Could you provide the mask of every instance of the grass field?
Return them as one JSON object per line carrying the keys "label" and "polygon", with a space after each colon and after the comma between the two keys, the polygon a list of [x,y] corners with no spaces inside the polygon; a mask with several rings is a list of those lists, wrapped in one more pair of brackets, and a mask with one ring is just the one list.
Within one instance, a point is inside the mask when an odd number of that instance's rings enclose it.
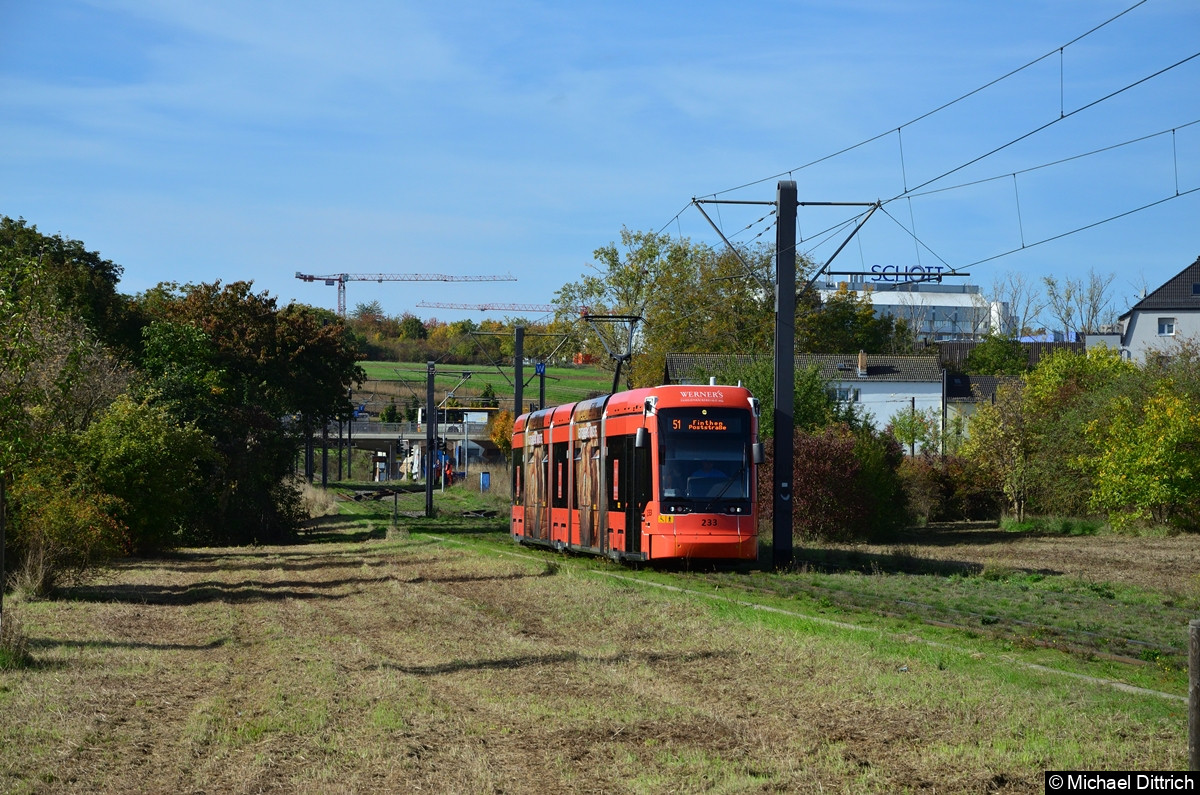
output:
{"label": "grass field", "polygon": [[[1144,538],[1071,538],[1111,558],[1127,579],[1062,555],[1057,538],[952,528],[890,548],[796,550],[800,556],[823,560],[784,576],[749,567],[724,571],[639,569],[516,547],[507,538],[504,520],[461,516],[483,498],[456,487],[438,497],[439,519],[418,518],[424,494],[397,496],[398,527],[391,527],[393,500],[340,501],[338,513],[315,521],[306,542],[289,547],[185,550],[166,559],[126,561],[55,601],[9,603],[5,614],[19,616],[36,663],[31,669],[0,672],[0,790],[7,792],[261,791],[564,792],[1042,792],[1044,769],[1182,769],[1187,763],[1186,674],[1169,654],[1134,663],[1030,642],[997,629],[1008,618],[1055,627],[1082,617],[1104,636],[1137,629],[1198,611],[1200,545],[1192,536],[1153,540],[1152,553],[1136,554]],[[925,619],[902,603],[919,603],[998,618],[979,628]],[[1186,626],[1164,630],[1152,643],[1182,642]],[[1138,563],[1121,566],[1120,546]]]}
{"label": "grass field", "polygon": [[[612,372],[593,366],[551,367],[547,369],[546,383],[547,405],[554,405],[581,400],[596,394],[607,394],[612,388]],[[514,376],[511,366],[500,369],[475,365],[460,365],[438,364],[436,368],[435,389],[439,397],[459,384],[463,373],[470,372],[472,376],[455,392],[461,396],[478,395],[486,384],[491,384],[496,395],[502,399],[501,405],[510,405],[514,389],[512,380]],[[395,385],[396,394],[416,394],[424,401],[426,385],[426,367],[424,363],[375,362],[360,363],[370,380]],[[526,402],[535,401],[538,396],[539,385],[532,363],[523,368],[527,382],[524,388]],[[374,385],[366,384],[363,391],[369,393]]]}

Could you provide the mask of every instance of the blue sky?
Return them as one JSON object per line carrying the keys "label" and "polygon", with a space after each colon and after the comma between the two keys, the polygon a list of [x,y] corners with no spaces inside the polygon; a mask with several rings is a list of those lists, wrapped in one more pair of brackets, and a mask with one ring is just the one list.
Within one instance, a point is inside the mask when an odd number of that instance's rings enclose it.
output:
{"label": "blue sky", "polygon": [[[1193,0],[1148,0],[1094,33],[1071,41],[1134,5],[1137,0],[1057,0],[978,3],[955,0],[768,0],[750,6],[710,2],[340,2],[0,0],[0,212],[81,241],[124,267],[121,291],[135,294],[161,281],[249,280],[278,299],[335,308],[335,288],[295,280],[294,272],[512,274],[515,283],[349,283],[348,305],[378,299],[385,311],[454,320],[484,314],[417,308],[418,301],[548,303],[558,288],[584,274],[596,248],[618,239],[621,228],[670,232],[720,246],[720,239],[690,202],[693,197],[771,202],[779,179],[795,179],[803,201],[869,201],[913,194],[885,205],[838,258],[835,267],[945,265],[971,272],[968,282],[986,285],[1008,273],[1078,279],[1090,270],[1113,274],[1118,302],[1165,282],[1200,253],[1200,57],[1120,91],[1200,51],[1200,5]],[[821,263],[831,255],[853,210],[800,209],[801,249]],[[774,237],[760,206],[710,205],[707,210],[731,238]],[[929,117],[923,115],[1051,52],[1050,57]],[[1051,242],[1040,242],[1159,201],[1156,206]],[[1047,164],[1148,136],[1145,140],[1053,166]],[[921,189],[924,183],[1004,148]]]}

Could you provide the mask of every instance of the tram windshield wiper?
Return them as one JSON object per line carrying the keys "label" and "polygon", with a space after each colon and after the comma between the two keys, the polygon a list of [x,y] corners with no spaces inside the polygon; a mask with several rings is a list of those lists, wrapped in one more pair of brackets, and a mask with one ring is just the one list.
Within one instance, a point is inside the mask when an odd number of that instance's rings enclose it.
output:
{"label": "tram windshield wiper", "polygon": [[710,512],[713,507],[725,494],[734,483],[740,481],[746,471],[747,467],[744,462],[735,475],[727,479],[724,485],[709,501],[699,512],[704,513]]}

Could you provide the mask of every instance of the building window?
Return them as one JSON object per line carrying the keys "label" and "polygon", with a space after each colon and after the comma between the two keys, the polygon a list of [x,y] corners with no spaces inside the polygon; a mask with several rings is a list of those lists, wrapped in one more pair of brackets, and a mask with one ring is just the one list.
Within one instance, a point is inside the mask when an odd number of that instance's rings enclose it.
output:
{"label": "building window", "polygon": [[1195,296],[1200,295],[1200,283],[1192,283],[1192,295]]}
{"label": "building window", "polygon": [[1175,336],[1175,318],[1158,318],[1158,336]]}
{"label": "building window", "polygon": [[838,386],[827,390],[828,395],[840,403],[854,403],[859,402],[859,390],[854,388]]}

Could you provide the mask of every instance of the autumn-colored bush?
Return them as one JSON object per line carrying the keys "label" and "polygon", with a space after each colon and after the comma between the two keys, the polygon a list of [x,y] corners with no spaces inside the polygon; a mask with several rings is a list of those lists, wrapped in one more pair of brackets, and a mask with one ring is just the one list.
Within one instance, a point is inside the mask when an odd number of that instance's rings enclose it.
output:
{"label": "autumn-colored bush", "polygon": [[978,466],[969,459],[959,456],[939,456],[932,453],[904,459],[900,467],[899,474],[912,520],[919,523],[950,521],[996,519],[999,515],[1004,496],[994,481]]}
{"label": "autumn-colored bush", "polygon": [[78,471],[70,461],[59,459],[35,461],[17,477],[8,495],[10,516],[9,542],[17,560],[14,576],[16,586],[33,596],[48,596],[59,586],[76,582],[113,557],[128,552],[128,536],[125,527],[116,517],[122,506],[118,499],[105,493],[84,473]]}
{"label": "autumn-colored bush", "polygon": [[[882,540],[893,534],[906,523],[905,497],[897,472],[904,455],[893,440],[866,428],[855,430],[843,425],[834,425],[812,433],[795,431],[792,477],[793,532],[796,540]],[[759,468],[759,504],[763,527],[769,527],[773,516],[773,463],[768,451],[767,463]]]}

